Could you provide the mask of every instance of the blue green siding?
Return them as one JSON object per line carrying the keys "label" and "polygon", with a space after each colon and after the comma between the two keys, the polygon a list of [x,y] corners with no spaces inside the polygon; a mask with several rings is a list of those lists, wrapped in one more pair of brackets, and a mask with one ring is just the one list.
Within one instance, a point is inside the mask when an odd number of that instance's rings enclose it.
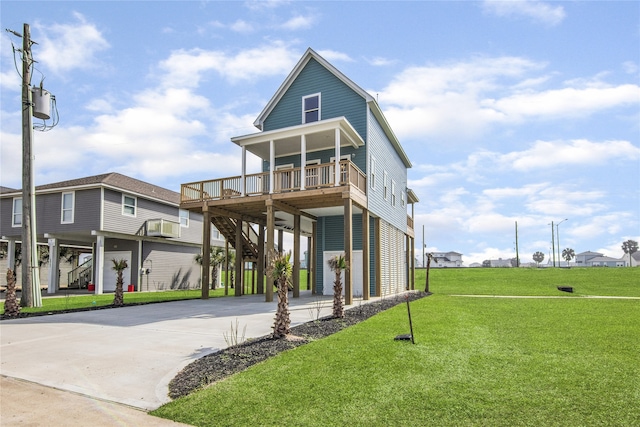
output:
{"label": "blue green siding", "polygon": [[[326,251],[340,251],[344,250],[344,222],[342,216],[318,217],[317,228],[316,277],[316,290],[319,294],[323,292],[323,253]],[[375,248],[374,235],[374,221],[370,220],[369,234],[370,272],[370,295],[374,295],[376,286],[375,263],[375,256],[373,256]],[[354,214],[352,218],[352,251],[362,250],[362,214]]]}
{"label": "blue green siding", "polygon": [[364,141],[366,140],[367,114],[366,101],[318,62],[312,57],[265,120],[263,126],[263,131],[268,131],[302,124],[302,96],[321,93],[321,120],[345,116]]}
{"label": "blue green siding", "polygon": [[[369,113],[369,137],[367,141],[368,156],[374,155],[376,162],[376,185],[374,190],[370,185],[370,173],[368,173],[368,184],[367,193],[369,209],[372,215],[378,216],[403,232],[407,231],[407,207],[402,205],[402,192],[406,192],[407,184],[407,171],[401,159],[384,132],[374,115]],[[383,193],[384,176],[385,170],[387,174],[389,194],[391,190],[391,181],[395,180],[396,192],[396,205],[393,207],[391,193],[385,201]]]}

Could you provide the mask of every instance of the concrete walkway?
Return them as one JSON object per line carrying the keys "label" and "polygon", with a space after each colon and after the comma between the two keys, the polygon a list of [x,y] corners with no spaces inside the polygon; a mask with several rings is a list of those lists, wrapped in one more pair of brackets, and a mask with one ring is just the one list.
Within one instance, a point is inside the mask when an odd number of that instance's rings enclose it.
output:
{"label": "concrete walkway", "polygon": [[[277,302],[265,303],[263,294],[243,296],[183,301],[10,320],[0,321],[0,368],[2,393],[0,424],[4,424],[24,412],[26,402],[33,402],[33,406],[39,406],[41,401],[20,398],[7,392],[7,388],[30,389],[36,394],[42,392],[41,385],[55,390],[53,394],[68,392],[68,396],[90,398],[90,402],[84,405],[91,414],[112,403],[123,405],[105,413],[139,409],[145,411],[157,408],[168,401],[168,382],[185,366],[197,358],[227,347],[224,335],[231,333],[231,325],[239,325],[240,335],[246,326],[246,339],[270,334]],[[311,295],[310,291],[302,291],[299,299],[290,298],[291,321],[293,326],[331,313],[331,297]],[[113,419],[114,424],[100,425],[143,425],[136,422],[120,423]],[[57,409],[68,416],[66,404]],[[21,421],[18,425],[43,425]],[[64,425],[84,425],[63,422]],[[147,418],[158,420],[141,412]],[[152,425],[150,421],[142,424]]]}

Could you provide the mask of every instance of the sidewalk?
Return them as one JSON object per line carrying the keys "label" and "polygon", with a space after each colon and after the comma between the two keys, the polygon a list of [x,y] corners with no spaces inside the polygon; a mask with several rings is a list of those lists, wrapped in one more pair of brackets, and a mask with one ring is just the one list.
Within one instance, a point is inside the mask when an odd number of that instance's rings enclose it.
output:
{"label": "sidewalk", "polygon": [[[241,332],[246,327],[246,339],[270,334],[277,302],[264,303],[264,295],[246,295],[241,297],[214,298],[207,300],[192,300],[11,320],[0,322],[0,374],[9,378],[2,378],[1,426],[9,420],[16,420],[51,397],[55,404],[58,393],[64,393],[63,402],[71,398],[94,398],[88,403],[78,403],[78,412],[85,406],[90,415],[99,412],[123,414],[135,408],[145,411],[157,408],[168,401],[168,383],[181,369],[197,358],[227,347],[224,337],[237,322]],[[292,326],[309,321],[318,316],[316,310],[322,305],[320,316],[331,314],[331,297],[314,295],[302,290],[300,298],[289,298]],[[63,403],[56,412],[53,402],[51,408],[35,420],[48,420],[53,413],[67,416],[70,405]],[[6,395],[5,384],[38,395],[31,398],[18,398],[14,394]],[[152,425],[147,423],[119,423],[113,418],[114,425]],[[25,412],[25,402],[33,402]],[[18,425],[43,425],[22,422]],[[53,391],[39,386],[51,387]],[[64,421],[61,425],[71,425]]]}

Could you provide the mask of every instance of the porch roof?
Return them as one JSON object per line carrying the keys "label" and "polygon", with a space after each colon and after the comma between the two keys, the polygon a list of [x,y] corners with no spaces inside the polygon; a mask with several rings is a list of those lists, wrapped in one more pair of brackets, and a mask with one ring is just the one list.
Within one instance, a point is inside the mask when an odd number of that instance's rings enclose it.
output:
{"label": "porch roof", "polygon": [[351,146],[355,148],[364,146],[364,141],[345,117],[339,117],[275,130],[262,132],[231,138],[231,141],[264,160],[269,161],[270,157],[270,142],[274,140],[275,157],[279,157],[301,153],[301,137],[305,134],[306,142],[306,152],[312,152],[335,148],[335,133],[337,129],[340,133],[340,147]]}

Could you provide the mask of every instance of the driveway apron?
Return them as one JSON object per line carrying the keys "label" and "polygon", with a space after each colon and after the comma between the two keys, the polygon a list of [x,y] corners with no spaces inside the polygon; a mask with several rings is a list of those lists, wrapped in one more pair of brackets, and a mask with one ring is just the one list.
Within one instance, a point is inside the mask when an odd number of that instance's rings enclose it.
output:
{"label": "driveway apron", "polygon": [[[264,295],[243,296],[182,301],[9,320],[0,322],[0,374],[7,376],[108,401],[116,402],[145,410],[155,409],[168,401],[168,383],[180,370],[194,360],[228,346],[225,339],[237,325],[240,337],[244,332],[245,338],[254,338],[270,334],[277,302],[264,303]],[[300,298],[289,298],[292,326],[331,314],[331,298],[319,296],[303,291]]]}

